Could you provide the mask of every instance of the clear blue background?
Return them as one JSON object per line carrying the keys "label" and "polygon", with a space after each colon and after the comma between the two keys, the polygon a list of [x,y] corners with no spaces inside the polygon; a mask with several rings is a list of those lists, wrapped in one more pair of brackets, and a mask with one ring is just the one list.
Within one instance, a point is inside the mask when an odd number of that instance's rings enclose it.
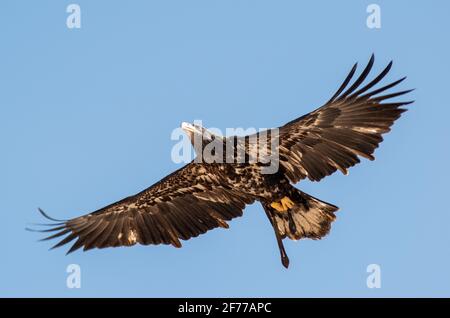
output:
{"label": "clear blue background", "polygon": [[[366,7],[371,1],[214,1],[77,1],[82,11],[82,29],[66,28],[66,7],[71,1],[0,1],[0,158],[1,228],[0,296],[7,296],[347,296],[450,296],[450,217],[448,204],[450,109],[448,102],[450,63],[448,1],[375,1],[381,6],[382,27],[379,31],[366,26]],[[183,121],[202,119],[205,125],[224,129],[228,127],[269,127],[280,125],[321,105],[338,87],[354,62],[366,63],[373,51],[376,55],[376,72],[380,70],[393,58],[394,66],[388,81],[407,75],[409,79],[399,88],[418,88],[408,97],[416,100],[378,149],[375,162],[364,161],[345,176],[338,173],[318,183],[302,182],[300,188],[341,208],[330,235],[321,241],[284,242],[292,263],[288,271],[281,266],[273,232],[260,206],[247,207],[244,217],[233,220],[229,230],[218,229],[185,243],[181,250],[166,246],[135,247],[78,252],[65,257],[65,248],[48,252],[51,242],[37,243],[38,234],[23,231],[28,222],[43,221],[37,211],[38,205],[57,218],[69,218],[84,214],[141,190],[178,167],[171,160],[171,131]],[[82,272],[82,289],[66,288],[66,266],[72,263],[80,264]],[[382,285],[380,289],[367,289],[366,284],[366,267],[373,263],[381,265]]]}

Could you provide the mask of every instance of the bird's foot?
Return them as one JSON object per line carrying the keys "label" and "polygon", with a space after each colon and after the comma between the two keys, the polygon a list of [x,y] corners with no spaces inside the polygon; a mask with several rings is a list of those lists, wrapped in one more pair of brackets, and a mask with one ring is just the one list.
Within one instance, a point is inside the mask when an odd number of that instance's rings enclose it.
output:
{"label": "bird's foot", "polygon": [[285,212],[287,211],[295,205],[295,204],[289,197],[285,196],[279,202],[275,202],[277,201],[271,203],[271,207],[278,211],[279,212]]}

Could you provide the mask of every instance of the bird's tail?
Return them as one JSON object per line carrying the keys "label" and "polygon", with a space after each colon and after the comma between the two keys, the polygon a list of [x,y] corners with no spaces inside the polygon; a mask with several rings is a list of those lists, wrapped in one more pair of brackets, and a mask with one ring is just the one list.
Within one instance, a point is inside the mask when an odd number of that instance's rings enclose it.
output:
{"label": "bird's tail", "polygon": [[273,202],[264,206],[267,212],[271,214],[273,224],[277,229],[282,239],[286,237],[294,240],[298,240],[304,237],[315,239],[319,239],[327,235],[331,228],[331,224],[335,219],[335,213],[338,209],[338,207],[329,203],[320,200],[297,189],[292,186],[290,193],[278,202]]}

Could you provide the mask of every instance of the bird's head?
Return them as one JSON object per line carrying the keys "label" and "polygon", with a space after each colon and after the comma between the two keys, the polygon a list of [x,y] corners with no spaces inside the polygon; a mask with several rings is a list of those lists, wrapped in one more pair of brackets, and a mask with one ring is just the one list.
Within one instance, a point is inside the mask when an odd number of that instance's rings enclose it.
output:
{"label": "bird's head", "polygon": [[222,141],[222,137],[213,133],[209,130],[196,123],[192,123],[182,122],[181,127],[188,136],[192,144],[196,150],[205,148],[204,147],[214,141]]}
{"label": "bird's head", "polygon": [[189,137],[193,144],[196,137],[200,140],[209,141],[213,141],[215,137],[215,135],[211,132],[205,128],[198,124],[192,123],[182,122],[181,127],[184,131]]}

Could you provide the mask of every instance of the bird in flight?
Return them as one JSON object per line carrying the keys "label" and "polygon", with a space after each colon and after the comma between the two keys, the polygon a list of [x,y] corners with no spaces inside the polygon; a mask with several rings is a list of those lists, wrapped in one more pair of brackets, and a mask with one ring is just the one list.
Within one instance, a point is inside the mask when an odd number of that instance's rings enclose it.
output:
{"label": "bird in flight", "polygon": [[[328,235],[338,207],[314,197],[292,186],[305,178],[317,182],[338,170],[347,175],[347,169],[360,162],[360,156],[374,161],[373,152],[383,140],[382,135],[389,132],[390,128],[406,109],[401,107],[414,101],[388,101],[413,90],[407,90],[391,93],[387,91],[402,82],[404,78],[374,89],[390,71],[392,62],[378,75],[363,85],[374,64],[374,55],[356,79],[351,83],[357,68],[356,63],[335,94],[321,107],[278,128],[276,136],[278,141],[274,149],[278,156],[278,169],[273,173],[263,173],[264,164],[260,162],[239,161],[225,162],[199,162],[195,160],[169,175],[143,191],[85,215],[68,220],[55,220],[40,209],[41,214],[52,221],[52,227],[38,231],[51,233],[44,240],[62,238],[53,248],[59,247],[75,240],[68,253],[81,248],[85,250],[120,246],[169,244],[181,248],[180,240],[188,240],[217,227],[228,228],[227,221],[242,215],[246,206],[258,201],[262,206],[275,234],[283,265],[288,269],[289,259],[283,245],[283,238],[298,240],[302,238],[319,239]],[[182,127],[195,147],[194,140],[200,139],[200,153],[212,140],[225,144],[231,140],[236,144],[237,137],[224,137],[216,135],[199,125],[182,123]],[[244,142],[242,148],[246,157],[250,156],[250,147]],[[260,132],[255,137],[260,138]]]}

